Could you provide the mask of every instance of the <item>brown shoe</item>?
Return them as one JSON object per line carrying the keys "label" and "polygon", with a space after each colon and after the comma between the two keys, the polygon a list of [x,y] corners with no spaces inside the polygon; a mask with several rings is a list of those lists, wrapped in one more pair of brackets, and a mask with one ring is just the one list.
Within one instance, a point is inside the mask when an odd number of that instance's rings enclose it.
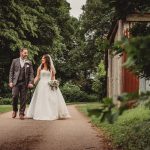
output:
{"label": "brown shoe", "polygon": [[21,120],[24,120],[24,116],[25,115],[21,114],[19,116]]}
{"label": "brown shoe", "polygon": [[17,112],[13,111],[12,116],[12,118],[16,118],[17,114]]}

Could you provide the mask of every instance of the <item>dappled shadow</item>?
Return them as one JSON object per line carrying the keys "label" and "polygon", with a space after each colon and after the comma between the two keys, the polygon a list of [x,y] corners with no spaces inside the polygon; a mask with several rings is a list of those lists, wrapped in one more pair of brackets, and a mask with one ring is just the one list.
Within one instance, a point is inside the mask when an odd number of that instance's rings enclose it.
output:
{"label": "dappled shadow", "polygon": [[[42,142],[42,138],[41,135],[36,135],[38,136],[30,136],[20,139],[18,139],[14,138],[14,140],[10,142],[11,141],[8,141],[0,145],[0,150],[29,150],[34,149],[35,144],[37,147],[37,145],[41,140]],[[36,150],[36,147],[35,148]]]}

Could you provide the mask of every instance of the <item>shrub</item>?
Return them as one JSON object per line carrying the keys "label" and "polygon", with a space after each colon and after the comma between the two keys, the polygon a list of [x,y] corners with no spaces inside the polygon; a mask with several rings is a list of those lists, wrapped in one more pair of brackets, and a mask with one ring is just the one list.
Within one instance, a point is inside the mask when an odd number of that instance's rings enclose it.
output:
{"label": "shrub", "polygon": [[[83,104],[78,106],[80,111],[84,112],[87,115],[91,118],[91,122],[95,125],[101,129],[103,129],[107,134],[111,140],[114,146],[114,149],[127,150],[149,150],[150,148],[150,110],[144,107],[144,105],[140,105],[137,107],[126,111],[120,116],[118,118],[113,124],[111,124],[105,121],[106,122],[101,122],[99,116],[101,110],[100,106],[102,105],[100,103],[94,104],[96,103],[91,103],[87,104]],[[109,104],[109,100],[108,98],[108,102]]]}
{"label": "shrub", "polygon": [[0,101],[0,105],[11,105],[12,103],[12,99],[8,98],[2,98],[1,96]]}
{"label": "shrub", "polygon": [[144,106],[139,106],[135,108],[130,110],[127,110],[123,115],[119,116],[118,120],[113,124],[109,125],[105,123],[102,125],[108,132],[109,130],[111,137],[112,135],[113,142],[117,147],[122,149],[125,150],[146,150],[147,146],[150,146],[150,142],[149,133],[150,127],[148,130],[148,124],[150,124],[149,120],[150,110],[145,108]]}
{"label": "shrub", "polygon": [[100,64],[98,65],[97,72],[95,75],[94,80],[93,78],[92,88],[95,93],[96,93],[99,98],[100,99],[101,99],[106,96],[106,73],[105,68],[104,61],[101,60]]}
{"label": "shrub", "polygon": [[61,90],[64,97],[67,102],[90,102],[98,100],[96,99],[98,98],[94,95],[89,95],[85,92],[80,90],[80,86],[79,88],[78,86],[71,83],[66,83],[62,88],[61,86]]}
{"label": "shrub", "polygon": [[124,149],[133,150],[149,150],[150,148],[150,121],[146,121],[142,122],[138,124],[137,124],[130,129],[128,131],[126,134],[126,143],[124,143]]}

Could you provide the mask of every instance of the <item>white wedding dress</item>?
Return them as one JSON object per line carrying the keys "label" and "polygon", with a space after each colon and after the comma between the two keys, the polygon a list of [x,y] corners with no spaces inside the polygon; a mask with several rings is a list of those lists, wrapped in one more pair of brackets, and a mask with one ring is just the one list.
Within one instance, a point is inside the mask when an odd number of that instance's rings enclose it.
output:
{"label": "white wedding dress", "polygon": [[29,106],[29,108],[27,111],[27,118],[32,118],[36,120],[52,120],[61,119],[70,118],[70,114],[69,113],[63,97],[59,88],[56,89],[58,90],[52,90],[48,84],[48,83],[51,79],[50,71],[42,70],[41,69],[40,75],[40,79],[35,90]]}

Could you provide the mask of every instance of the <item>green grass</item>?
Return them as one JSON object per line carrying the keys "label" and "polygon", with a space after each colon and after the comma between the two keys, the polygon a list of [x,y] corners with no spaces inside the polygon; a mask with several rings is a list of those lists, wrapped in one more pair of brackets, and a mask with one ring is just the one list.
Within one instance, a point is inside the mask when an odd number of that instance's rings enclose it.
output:
{"label": "green grass", "polygon": [[3,113],[8,112],[12,110],[12,106],[10,105],[0,105],[0,113]]}
{"label": "green grass", "polygon": [[126,111],[113,123],[115,124],[110,124],[107,122],[100,122],[100,117],[99,119],[100,113],[99,109],[100,105],[99,103],[95,103],[91,104],[87,103],[88,104],[81,104],[77,105],[77,108],[86,115],[91,118],[91,122],[99,128],[105,131],[110,139],[111,139],[114,146],[118,148],[121,148],[125,150],[146,150],[150,149],[150,110],[141,105],[136,108]]}

